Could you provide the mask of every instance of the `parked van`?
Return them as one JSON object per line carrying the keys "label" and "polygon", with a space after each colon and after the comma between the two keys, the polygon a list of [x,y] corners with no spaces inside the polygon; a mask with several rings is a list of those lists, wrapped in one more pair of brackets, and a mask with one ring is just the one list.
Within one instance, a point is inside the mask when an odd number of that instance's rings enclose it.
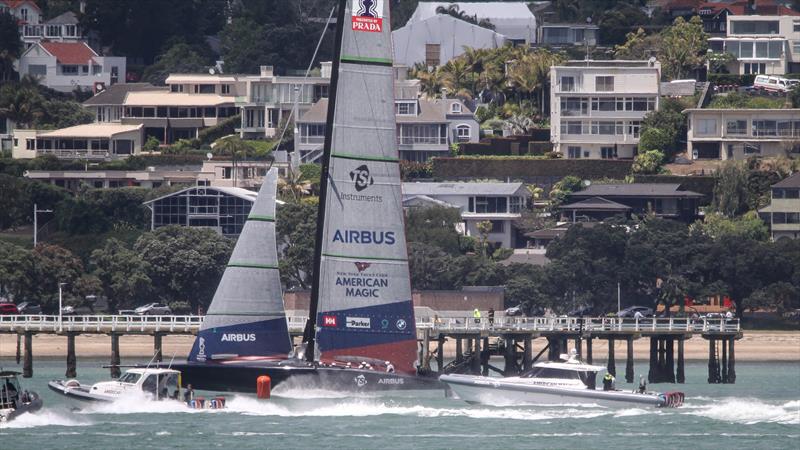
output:
{"label": "parked van", "polygon": [[790,79],[775,76],[759,75],[755,77],[753,88],[756,89],[775,92],[787,92],[791,90],[800,83],[800,80]]}

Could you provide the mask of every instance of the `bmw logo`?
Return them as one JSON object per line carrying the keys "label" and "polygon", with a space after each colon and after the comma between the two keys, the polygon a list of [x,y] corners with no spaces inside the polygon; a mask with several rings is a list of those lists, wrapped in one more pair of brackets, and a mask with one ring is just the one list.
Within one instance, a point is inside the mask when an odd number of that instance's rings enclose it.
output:
{"label": "bmw logo", "polygon": [[398,330],[404,330],[407,326],[407,324],[405,320],[403,319],[398,319],[396,322],[396,326]]}

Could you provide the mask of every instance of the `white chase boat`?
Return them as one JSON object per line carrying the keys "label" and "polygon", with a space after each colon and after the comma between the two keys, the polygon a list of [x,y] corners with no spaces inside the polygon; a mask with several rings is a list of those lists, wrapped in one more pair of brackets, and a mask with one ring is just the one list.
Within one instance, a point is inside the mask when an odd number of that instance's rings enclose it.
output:
{"label": "white chase boat", "polygon": [[515,405],[519,404],[542,405],[558,405],[572,403],[588,403],[606,406],[635,405],[661,407],[677,407],[683,404],[684,394],[680,392],[634,392],[615,389],[605,390],[596,386],[598,372],[605,371],[605,367],[585,364],[574,353],[570,355],[561,355],[563,361],[555,362],[551,361],[536,363],[531,370],[519,376],[501,378],[459,374],[443,375],[438,379],[444,383],[463,400],[472,403],[499,405]]}
{"label": "white chase boat", "polygon": [[225,398],[221,396],[216,396],[207,400],[202,397],[195,397],[192,391],[187,392],[181,388],[181,372],[173,369],[163,368],[130,368],[119,379],[110,381],[100,382],[90,385],[84,385],[75,379],[65,380],[54,380],[47,383],[50,389],[67,397],[78,400],[92,402],[113,402],[125,397],[143,396],[152,400],[169,400],[185,402],[188,407],[195,409],[220,409],[225,407]]}

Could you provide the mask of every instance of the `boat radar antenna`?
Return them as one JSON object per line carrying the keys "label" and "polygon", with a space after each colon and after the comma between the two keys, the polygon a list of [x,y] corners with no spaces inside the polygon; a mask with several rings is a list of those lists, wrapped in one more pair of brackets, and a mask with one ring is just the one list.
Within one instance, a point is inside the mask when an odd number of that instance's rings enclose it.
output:
{"label": "boat radar antenna", "polygon": [[146,365],[145,369],[149,369],[150,366],[154,361],[158,355],[160,351],[160,350],[161,349],[157,350],[151,358],[147,365]]}
{"label": "boat radar antenna", "polygon": [[170,369],[174,361],[176,354],[177,350],[174,350],[174,351],[168,366],[167,368]]}

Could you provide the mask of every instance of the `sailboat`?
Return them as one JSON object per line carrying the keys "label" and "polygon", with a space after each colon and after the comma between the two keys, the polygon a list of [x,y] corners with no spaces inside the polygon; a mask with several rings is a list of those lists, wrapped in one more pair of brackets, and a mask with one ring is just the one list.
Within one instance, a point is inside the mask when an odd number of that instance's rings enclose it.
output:
{"label": "sailboat", "polygon": [[[273,387],[290,380],[293,386],[343,390],[380,390],[442,388],[437,379],[418,375],[416,365],[417,341],[407,256],[395,122],[392,51],[388,0],[340,0],[337,23],[336,50],[331,81],[322,170],[310,309],[302,345],[292,350],[281,300],[274,235],[275,179],[268,175],[246,223],[187,362],[174,367],[183,372],[183,381],[200,389],[255,392],[259,375],[270,376]],[[268,255],[257,255],[252,252],[263,252],[268,245]]]}

